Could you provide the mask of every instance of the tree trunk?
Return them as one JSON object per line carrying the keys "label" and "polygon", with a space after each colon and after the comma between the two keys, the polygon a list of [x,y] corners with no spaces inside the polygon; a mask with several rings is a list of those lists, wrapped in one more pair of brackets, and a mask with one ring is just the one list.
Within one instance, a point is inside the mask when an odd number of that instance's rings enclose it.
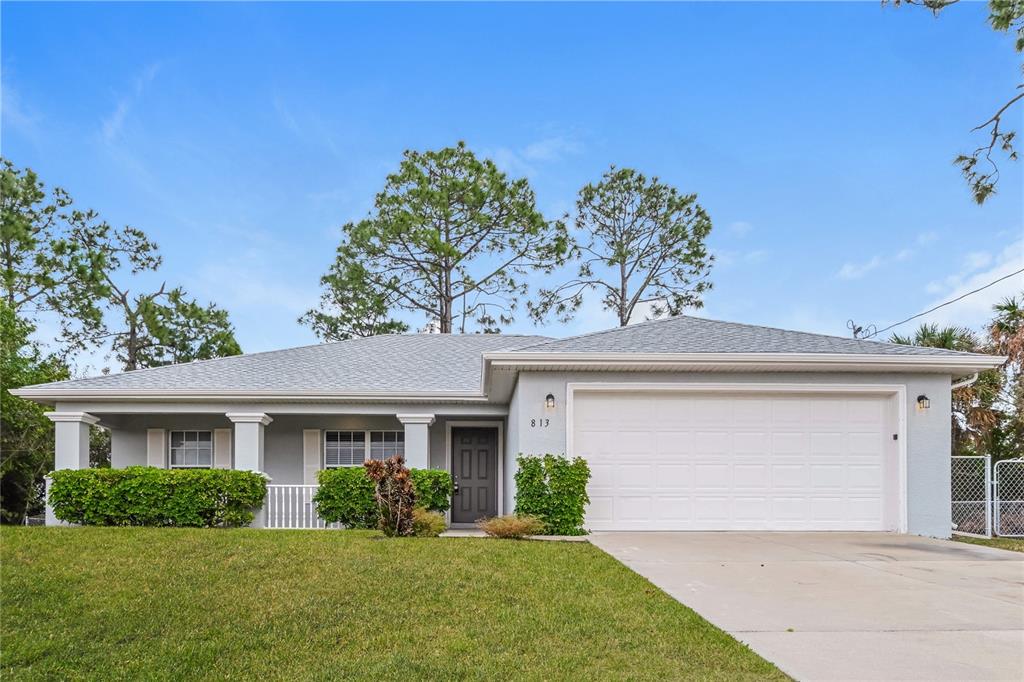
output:
{"label": "tree trunk", "polygon": [[441,334],[452,334],[452,313],[453,301],[451,291],[451,269],[446,267],[442,274],[441,314],[439,322]]}
{"label": "tree trunk", "polygon": [[630,312],[627,301],[627,281],[625,260],[620,263],[620,286],[618,308],[619,326],[623,327],[627,326],[629,322]]}
{"label": "tree trunk", "polygon": [[133,319],[129,326],[128,338],[127,342],[126,365],[125,369],[128,371],[138,369],[137,326]]}

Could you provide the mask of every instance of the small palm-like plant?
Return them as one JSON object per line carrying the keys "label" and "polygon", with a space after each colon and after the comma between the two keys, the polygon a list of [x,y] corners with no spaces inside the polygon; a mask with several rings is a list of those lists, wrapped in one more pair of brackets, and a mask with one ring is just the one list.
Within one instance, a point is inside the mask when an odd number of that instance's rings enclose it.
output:
{"label": "small palm-like plant", "polygon": [[364,463],[367,475],[373,481],[375,489],[375,499],[378,507],[380,531],[390,537],[414,535],[413,510],[415,503],[415,495],[411,480],[409,469],[405,467],[404,458],[400,456],[394,456],[383,461],[371,460]]}

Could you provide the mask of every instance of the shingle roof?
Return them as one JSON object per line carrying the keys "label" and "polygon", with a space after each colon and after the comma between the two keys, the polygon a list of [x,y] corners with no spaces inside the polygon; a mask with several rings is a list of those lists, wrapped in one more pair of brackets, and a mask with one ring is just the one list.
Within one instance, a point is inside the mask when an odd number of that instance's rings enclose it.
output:
{"label": "shingle roof", "polygon": [[495,335],[416,335],[387,335],[159,367],[103,376],[45,384],[46,389],[188,389],[246,391],[305,391],[359,393],[368,392],[479,392],[483,351],[510,350],[548,338],[540,336]]}
{"label": "shingle roof", "polygon": [[681,315],[567,338],[542,341],[519,349],[515,352],[568,353],[797,353],[944,356],[975,356],[979,355],[946,350],[824,335],[706,319]]}
{"label": "shingle roof", "polygon": [[48,392],[97,390],[114,394],[121,390],[180,391],[281,392],[351,394],[364,393],[478,393],[481,384],[482,356],[486,352],[537,353],[768,353],[847,354],[976,358],[989,356],[792,331],[685,316],[681,316],[561,339],[524,335],[387,335],[174,365],[35,386]]}

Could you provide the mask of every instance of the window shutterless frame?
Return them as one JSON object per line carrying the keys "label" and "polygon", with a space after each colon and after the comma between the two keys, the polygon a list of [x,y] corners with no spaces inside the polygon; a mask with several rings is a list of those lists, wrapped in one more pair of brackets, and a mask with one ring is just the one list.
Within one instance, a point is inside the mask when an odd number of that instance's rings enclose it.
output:
{"label": "window shutterless frame", "polygon": [[366,460],[368,443],[367,431],[338,430],[324,430],[324,469],[359,466]]}
{"label": "window shutterless frame", "polygon": [[[174,430],[168,432],[168,468],[193,468],[208,469],[213,467],[213,432],[209,430]],[[174,461],[177,456],[179,461]]]}
{"label": "window shutterless frame", "polygon": [[368,440],[369,448],[366,459],[383,460],[396,455],[404,456],[404,431],[370,431]]}

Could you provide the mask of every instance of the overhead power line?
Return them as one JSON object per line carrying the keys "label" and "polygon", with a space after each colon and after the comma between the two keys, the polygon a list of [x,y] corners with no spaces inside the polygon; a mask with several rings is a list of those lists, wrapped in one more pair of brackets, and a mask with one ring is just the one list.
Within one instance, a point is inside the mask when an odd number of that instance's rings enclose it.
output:
{"label": "overhead power line", "polygon": [[875,330],[867,334],[860,338],[868,338],[872,337],[935,311],[981,291],[1012,277],[1024,273],[1024,268],[1021,268],[984,285],[950,300],[935,306],[927,310],[912,316],[879,330]]}

